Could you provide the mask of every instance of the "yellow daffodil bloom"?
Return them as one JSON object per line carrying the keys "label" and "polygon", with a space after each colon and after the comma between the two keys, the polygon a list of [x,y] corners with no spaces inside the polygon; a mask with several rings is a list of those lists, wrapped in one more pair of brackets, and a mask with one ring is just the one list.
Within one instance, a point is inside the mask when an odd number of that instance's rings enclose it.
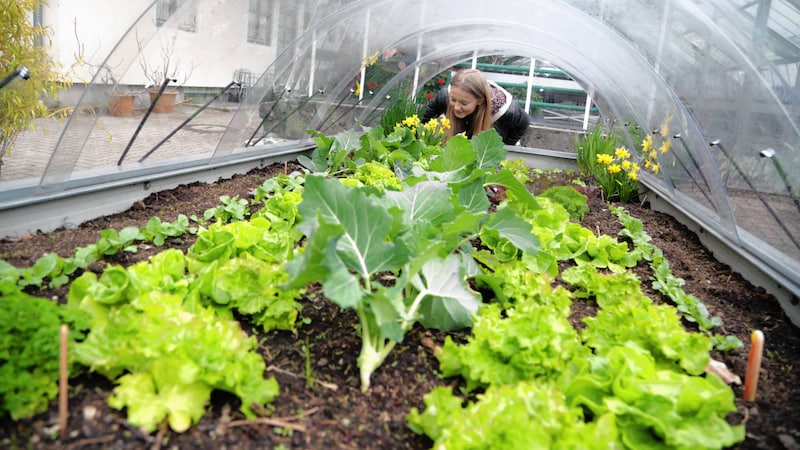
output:
{"label": "yellow daffodil bloom", "polygon": [[379,52],[376,51],[375,53],[369,56],[362,62],[362,66],[367,67],[374,65],[377,61],[378,59]]}
{"label": "yellow daffodil bloom", "polygon": [[435,133],[438,127],[438,121],[435,119],[433,119],[424,124],[423,128],[424,128],[425,132],[430,133]]}
{"label": "yellow daffodil bloom", "polygon": [[651,168],[654,173],[657,174],[658,174],[660,169],[660,165],[656,163],[657,164],[653,164],[652,168]]}
{"label": "yellow daffodil bloom", "polygon": [[418,126],[420,122],[418,117],[416,114],[405,118],[402,122],[403,125],[406,126],[410,127],[414,127]]}
{"label": "yellow daffodil bloom", "polygon": [[638,179],[638,173],[634,171],[630,171],[632,172],[628,172],[627,177],[632,180],[634,180],[634,181]]}
{"label": "yellow daffodil bloom", "polygon": [[608,168],[608,172],[611,174],[619,173],[622,169],[621,168],[618,164],[610,164]]}
{"label": "yellow daffodil bloom", "polygon": [[654,150],[652,150],[648,156],[651,159],[656,159],[657,157],[657,152]]}
{"label": "yellow daffodil bloom", "polygon": [[659,149],[662,154],[667,153],[669,150],[671,146],[671,141],[666,140],[664,141],[663,141]]}
{"label": "yellow daffodil bloom", "polygon": [[632,162],[629,160],[625,160],[620,163],[620,164],[623,169],[627,171],[632,167]]}
{"label": "yellow daffodil bloom", "polygon": [[650,168],[651,164],[651,160],[650,159],[646,159],[644,163],[645,169]]}
{"label": "yellow daffodil bloom", "polygon": [[643,153],[647,153],[651,151],[652,149],[652,136],[648,134],[644,139],[642,143],[642,151]]}
{"label": "yellow daffodil bloom", "polygon": [[615,156],[620,159],[626,159],[630,157],[631,155],[624,147],[620,147],[615,150]]}
{"label": "yellow daffodil bloom", "polygon": [[612,155],[606,154],[598,154],[596,158],[596,162],[600,164],[608,165],[612,163],[613,159]]}

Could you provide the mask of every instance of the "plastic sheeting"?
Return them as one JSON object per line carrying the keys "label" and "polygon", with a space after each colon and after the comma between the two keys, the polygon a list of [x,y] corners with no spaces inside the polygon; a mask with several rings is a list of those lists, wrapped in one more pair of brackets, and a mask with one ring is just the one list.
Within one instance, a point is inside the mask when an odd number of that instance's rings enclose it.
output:
{"label": "plastic sheeting", "polygon": [[[434,0],[285,1],[265,2],[274,8],[273,57],[256,57],[241,46],[220,44],[244,38],[255,19],[244,1],[184,0],[168,11],[153,2],[133,24],[105,61],[122,75],[112,80],[98,72],[80,98],[78,108],[119,90],[122,78],[139,67],[141,58],[193,27],[194,40],[180,41],[186,54],[202,56],[183,63],[204,66],[221,97],[244,90],[222,137],[191,150],[191,158],[202,163],[309,143],[308,128],[331,134],[361,125],[377,125],[381,110],[401,88],[413,95],[430,79],[465,61],[486,56],[513,57],[522,64],[543,60],[567,73],[591,96],[600,112],[601,126],[622,130],[630,148],[639,148],[642,137],[651,135],[661,170],[645,177],[658,193],[693,214],[705,227],[762,259],[797,286],[800,282],[800,167],[797,64],[800,59],[800,14],[789,1],[753,2],[723,0],[471,0]],[[73,114],[41,172],[33,175],[32,197],[64,188],[70,182],[101,173],[123,179],[187,157],[153,148],[113,148],[108,162],[84,174],[78,161],[107,144],[92,137],[103,124],[98,115]],[[212,71],[223,62],[226,67],[247,68],[236,76],[247,82],[221,93],[232,75]],[[379,83],[365,77],[383,69]]]}

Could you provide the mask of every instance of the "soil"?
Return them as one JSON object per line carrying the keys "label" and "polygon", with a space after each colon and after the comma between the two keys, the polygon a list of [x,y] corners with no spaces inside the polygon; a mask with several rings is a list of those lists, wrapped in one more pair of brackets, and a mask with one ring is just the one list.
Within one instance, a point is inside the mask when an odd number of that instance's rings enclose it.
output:
{"label": "soil", "polygon": [[[128,424],[124,412],[111,409],[106,402],[114,385],[99,375],[83,374],[70,380],[68,431],[63,439],[58,439],[58,402],[54,401],[49,411],[15,423],[7,417],[1,418],[0,448],[81,449],[195,448],[200,449],[300,448],[317,449],[425,449],[433,444],[427,437],[415,434],[406,427],[405,416],[413,406],[424,410],[423,396],[438,385],[460,385],[458,380],[440,378],[433,348],[444,343],[445,333],[415,327],[374,374],[371,391],[361,393],[356,362],[361,345],[354,328],[358,321],[352,311],[340,309],[316,292],[306,298],[296,333],[277,331],[264,335],[242,323],[245,330],[258,336],[268,375],[276,378],[282,389],[269,416],[247,422],[239,411],[238,398],[215,391],[207,412],[200,422],[182,434],[163,428],[149,435]],[[776,300],[762,288],[754,287],[703,247],[694,233],[667,215],[649,209],[647,204],[628,203],[622,206],[644,223],[644,229],[668,259],[673,275],[685,280],[684,291],[699,298],[725,324],[719,333],[738,337],[745,344],[744,348],[711,355],[744,380],[751,329],[763,330],[766,343],[755,402],[742,401],[743,385],[732,384],[738,410],[727,418],[733,424],[746,424],[746,440],[735,449],[800,449],[800,409],[795,402],[800,396],[800,330],[791,323]],[[281,163],[210,184],[194,183],[151,195],[125,212],[92,220],[74,228],[0,240],[0,256],[17,267],[29,267],[39,257],[53,250],[63,257],[72,257],[74,249],[96,242],[102,229],[142,226],[154,215],[171,222],[180,214],[201,216],[205,210],[220,204],[220,195],[251,199],[253,190],[276,173],[294,171],[294,165]],[[599,195],[589,195],[590,210],[581,223],[597,233],[616,236],[622,227]],[[143,260],[169,247],[186,250],[194,241],[193,234],[169,240],[163,247],[142,245],[137,253],[121,253],[89,269],[100,272],[106,262],[127,265]],[[530,187],[534,194],[552,185],[564,183],[567,173],[540,176]],[[29,293],[65,302],[66,288]],[[591,305],[576,301],[574,320],[591,313]],[[645,264],[634,269],[641,280],[649,280],[650,272]],[[644,281],[641,288],[656,301],[665,301]],[[466,337],[466,331],[455,333],[457,339]],[[311,365],[307,370],[307,354]]]}

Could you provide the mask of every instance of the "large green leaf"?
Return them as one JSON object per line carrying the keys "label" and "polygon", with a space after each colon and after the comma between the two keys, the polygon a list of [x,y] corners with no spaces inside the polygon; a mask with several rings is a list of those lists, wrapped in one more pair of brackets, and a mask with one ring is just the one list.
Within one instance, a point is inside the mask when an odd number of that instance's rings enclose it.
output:
{"label": "large green leaf", "polygon": [[488,211],[491,205],[485,190],[483,177],[471,179],[471,181],[458,187],[457,190],[457,197],[459,204],[472,213],[480,214]]}
{"label": "large green leaf", "polygon": [[389,234],[393,224],[393,218],[387,211],[387,205],[382,205],[376,197],[367,195],[359,189],[345,186],[337,180],[314,175],[309,175],[306,180],[303,201],[297,206],[302,218],[316,218],[315,222],[305,220],[299,225],[308,236],[316,221],[342,226],[343,233],[338,242],[337,253],[346,266],[355,271],[364,279],[368,279],[374,273],[396,269],[408,259],[408,255],[389,241]]}
{"label": "large green leaf", "polygon": [[452,330],[472,326],[472,315],[476,313],[481,303],[480,296],[468,288],[458,255],[451,254],[445,259],[435,258],[428,261],[422,268],[419,274],[413,277],[411,281],[415,288],[425,297],[420,307],[420,323],[427,327],[445,330]]}
{"label": "large green leaf", "polygon": [[437,172],[445,172],[456,171],[466,167],[474,163],[476,159],[476,154],[469,140],[462,136],[453,136],[447,143],[441,156],[430,162],[430,169]]}
{"label": "large green leaf", "polygon": [[535,198],[532,196],[523,183],[522,183],[514,176],[512,172],[507,169],[503,169],[495,173],[491,174],[486,177],[486,185],[499,185],[505,187],[508,195],[514,198],[512,200],[520,202],[524,204],[531,210],[538,210],[542,208]]}
{"label": "large green leaf", "polygon": [[506,207],[500,207],[490,218],[484,227],[497,231],[500,236],[507,239],[518,248],[526,253],[535,254],[539,251],[539,240],[532,232],[532,227],[530,223],[517,216],[513,209]]}
{"label": "large green leaf", "polygon": [[342,227],[337,225],[330,225],[318,226],[314,225],[307,233],[308,237],[302,256],[294,259],[287,264],[287,271],[290,275],[291,279],[286,286],[290,288],[297,288],[302,287],[311,282],[316,281],[320,281],[326,278],[328,273],[328,269],[324,264],[324,259],[329,245],[335,247],[339,238],[343,233]]}
{"label": "large green leaf", "polygon": [[435,226],[439,226],[444,222],[452,219],[454,211],[454,206],[452,202],[452,191],[445,183],[433,181],[426,181],[406,188],[402,191],[386,191],[386,198],[402,210],[404,223],[411,225],[419,221],[427,221]]}
{"label": "large green leaf", "polygon": [[507,151],[499,134],[493,128],[480,133],[472,138],[472,146],[477,156],[476,169],[494,169],[498,167],[502,161],[506,159]]}

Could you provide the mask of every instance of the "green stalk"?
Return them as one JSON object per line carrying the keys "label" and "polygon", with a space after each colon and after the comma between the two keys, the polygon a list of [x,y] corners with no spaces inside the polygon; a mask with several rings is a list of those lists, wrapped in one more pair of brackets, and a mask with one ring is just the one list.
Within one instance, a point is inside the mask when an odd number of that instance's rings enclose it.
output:
{"label": "green stalk", "polygon": [[361,326],[361,334],[362,346],[360,354],[357,361],[360,371],[361,390],[365,393],[370,389],[370,379],[372,374],[383,362],[394,347],[397,342],[394,341],[382,339],[378,330],[373,331],[371,330],[369,318],[363,307],[359,306],[356,310]]}
{"label": "green stalk", "polygon": [[[360,374],[361,388],[362,392],[367,392],[370,387],[370,379],[372,374],[384,361],[396,344],[396,341],[381,338],[378,330],[372,330],[370,326],[369,316],[362,306],[358,306],[356,310],[361,326],[361,333],[362,347],[358,359],[358,363]],[[413,301],[409,309],[405,319],[401,322],[401,327],[404,333],[412,327],[414,322],[413,318],[418,310],[422,300],[425,296],[425,292],[420,292]]]}

